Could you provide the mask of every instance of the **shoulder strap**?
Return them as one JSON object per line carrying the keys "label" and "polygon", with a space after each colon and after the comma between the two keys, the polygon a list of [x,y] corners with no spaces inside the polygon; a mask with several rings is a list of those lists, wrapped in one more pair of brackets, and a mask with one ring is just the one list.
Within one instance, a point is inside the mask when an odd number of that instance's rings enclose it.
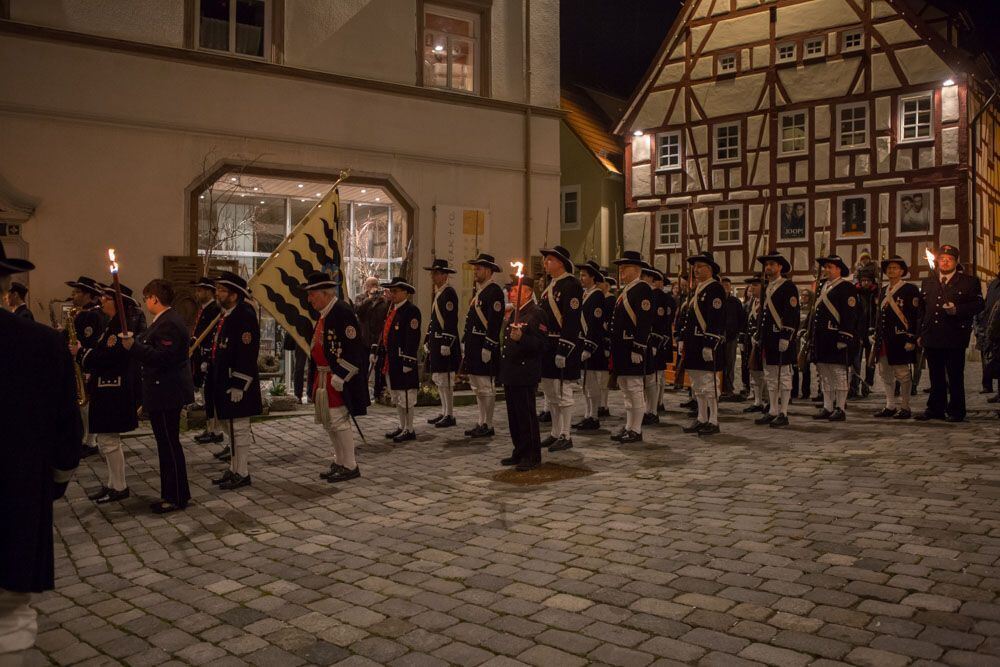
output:
{"label": "shoulder strap", "polygon": [[891,291],[887,288],[885,297],[882,303],[883,309],[887,304],[899,319],[900,321],[907,330],[909,329],[909,322],[900,308],[895,298],[895,293],[901,289],[905,283],[901,283],[898,287]]}

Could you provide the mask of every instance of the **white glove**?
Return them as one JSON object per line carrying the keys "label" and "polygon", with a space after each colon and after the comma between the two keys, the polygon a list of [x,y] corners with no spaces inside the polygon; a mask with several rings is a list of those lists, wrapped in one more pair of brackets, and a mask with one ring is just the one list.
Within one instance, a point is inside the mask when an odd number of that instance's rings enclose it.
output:
{"label": "white glove", "polygon": [[555,364],[556,368],[560,369],[564,369],[566,366],[566,357],[561,355],[556,355],[555,360]]}
{"label": "white glove", "polygon": [[642,355],[636,352],[632,352],[630,356],[632,363],[637,365],[642,363],[643,361]]}
{"label": "white glove", "polygon": [[778,343],[778,350],[782,353],[786,352],[789,348],[789,341],[786,339],[781,339]]}
{"label": "white glove", "polygon": [[369,366],[374,366],[376,362],[376,355],[374,354],[370,354],[369,359]]}
{"label": "white glove", "polygon": [[243,398],[244,394],[244,390],[234,388],[230,388],[227,392],[229,394],[231,402],[236,403],[240,402]]}
{"label": "white glove", "polygon": [[916,349],[916,345],[912,343],[905,343],[904,346],[904,350],[908,352]]}
{"label": "white glove", "polygon": [[200,364],[200,371],[204,373],[208,371],[208,363],[209,362],[205,361]]}
{"label": "white glove", "polygon": [[678,354],[683,354],[684,350],[684,342],[679,340],[678,345]]}
{"label": "white glove", "polygon": [[836,349],[841,350],[845,350],[847,347],[847,343],[840,341],[836,343]]}
{"label": "white glove", "polygon": [[333,389],[339,392],[342,392],[344,388],[344,380],[340,376],[334,375],[330,375],[330,383]]}
{"label": "white glove", "polygon": [[423,346],[423,350],[426,355],[428,355],[430,354],[430,350],[429,345],[425,343]]}
{"label": "white glove", "polygon": [[413,371],[413,368],[405,365],[402,368],[402,369],[404,373],[408,373]]}
{"label": "white glove", "polygon": [[451,352],[451,350],[450,346],[444,345],[443,344],[440,348],[440,352],[441,356],[446,356],[444,357],[450,356]]}
{"label": "white glove", "polygon": [[463,356],[465,352],[465,346],[464,342],[460,342],[460,351]]}
{"label": "white glove", "polygon": [[868,337],[869,346],[873,347],[875,343],[875,335],[873,334]]}
{"label": "white glove", "polygon": [[590,352],[586,350],[585,350],[581,352],[581,360],[585,362],[586,361],[592,356]]}
{"label": "white glove", "polygon": [[657,355],[658,349],[659,348],[653,347],[651,349],[651,353],[654,357]]}
{"label": "white glove", "polygon": [[704,348],[702,351],[702,355],[705,362],[712,362],[714,359],[714,354],[712,348]]}
{"label": "white glove", "polygon": [[490,363],[492,356],[492,352],[489,350],[484,348],[481,352],[481,357],[482,363]]}

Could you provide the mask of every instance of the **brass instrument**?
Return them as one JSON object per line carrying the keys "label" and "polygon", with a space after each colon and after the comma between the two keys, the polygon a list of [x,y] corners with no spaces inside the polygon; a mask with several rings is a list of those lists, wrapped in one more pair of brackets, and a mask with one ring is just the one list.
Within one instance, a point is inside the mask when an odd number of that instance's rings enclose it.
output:
{"label": "brass instrument", "polygon": [[[73,364],[75,375],[77,401],[78,405],[82,407],[88,403],[89,399],[87,394],[86,385],[82,369],[79,363],[74,359]],[[64,327],[67,333],[69,345],[74,348],[78,343],[78,339],[75,327],[75,318],[79,311],[79,308],[73,308],[68,311],[64,321]]]}

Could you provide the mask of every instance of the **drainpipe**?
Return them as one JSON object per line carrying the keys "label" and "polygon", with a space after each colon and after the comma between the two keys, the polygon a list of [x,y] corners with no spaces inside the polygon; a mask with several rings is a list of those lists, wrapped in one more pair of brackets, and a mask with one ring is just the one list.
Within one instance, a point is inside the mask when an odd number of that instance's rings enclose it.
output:
{"label": "drainpipe", "polygon": [[523,244],[523,253],[525,265],[529,265],[530,251],[532,167],[531,158],[531,125],[532,121],[531,102],[531,37],[530,32],[531,0],[524,0],[523,4],[524,18],[524,50],[523,57],[525,113],[524,122],[524,179]]}
{"label": "drainpipe", "polygon": [[978,276],[978,236],[980,225],[980,206],[977,206],[977,173],[978,157],[977,152],[979,129],[979,122],[982,116],[986,112],[997,97],[997,92],[992,83],[988,83],[993,92],[973,118],[971,125],[972,144],[971,149],[971,172],[972,182],[971,187],[972,227],[971,241],[972,245],[972,276]]}

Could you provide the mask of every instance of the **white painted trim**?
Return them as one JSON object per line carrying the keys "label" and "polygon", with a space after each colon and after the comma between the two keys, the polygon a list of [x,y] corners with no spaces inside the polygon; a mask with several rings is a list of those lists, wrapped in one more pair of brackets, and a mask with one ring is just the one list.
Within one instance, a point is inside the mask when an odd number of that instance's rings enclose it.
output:
{"label": "white painted trim", "polygon": [[[798,44],[793,41],[788,42],[782,42],[775,45],[774,60],[776,64],[784,64],[795,63],[798,58]],[[781,54],[782,49],[786,48],[791,46],[792,52],[791,57],[783,58]]]}
{"label": "white painted trim", "polygon": [[[851,193],[853,194],[843,195],[836,198],[836,208],[832,213],[835,229],[835,238],[838,240],[859,240],[870,239],[872,235],[873,221],[870,193]],[[842,220],[841,214],[843,202],[848,199],[865,199],[866,221],[866,232],[861,234],[844,235],[841,230]]]}
{"label": "white painted trim", "polygon": [[[674,130],[655,134],[654,149],[655,158],[654,163],[656,172],[662,172],[679,171],[682,169],[684,160],[684,149],[683,132],[679,130]],[[678,154],[677,159],[678,161],[676,165],[660,166],[660,142],[663,137],[676,136],[678,140]]]}
{"label": "white painted trim", "polygon": [[[935,115],[934,90],[917,93],[900,95],[897,102],[898,110],[898,125],[899,127],[897,139],[899,144],[909,144],[934,142],[935,138],[934,125],[935,127]],[[904,126],[905,103],[909,101],[919,100],[927,98],[930,103],[929,114],[930,112],[929,132],[928,136],[909,138],[904,138],[905,124]]]}
{"label": "white painted trim", "polygon": [[[669,250],[682,248],[682,234],[684,226],[684,217],[685,213],[683,209],[667,209],[656,212],[656,225],[655,229],[656,237],[656,249],[660,250],[665,249]],[[668,215],[677,215],[677,235],[678,241],[675,243],[661,243],[661,229],[662,219]]]}
{"label": "white painted trim", "polygon": [[[737,204],[722,204],[714,207],[713,212],[712,237],[714,246],[737,246],[742,244],[744,235],[743,231],[744,215],[744,206]],[[739,212],[739,218],[737,222],[737,229],[739,232],[739,238],[735,240],[720,241],[719,236],[719,213],[724,210],[735,210]]]}
{"label": "white painted trim", "polygon": [[[872,122],[870,105],[868,101],[864,102],[841,104],[835,107],[834,121],[836,132],[836,151],[862,149],[870,147],[870,141]],[[861,108],[865,109],[865,140],[863,144],[845,146],[842,142],[842,127],[841,110]]]}
{"label": "white painted trim", "polygon": [[[737,163],[741,161],[743,154],[742,141],[743,137],[742,128],[742,123],[739,121],[733,122],[719,123],[712,126],[712,148],[711,150],[712,164],[726,164]],[[735,157],[720,159],[718,156],[718,147],[719,129],[733,127],[738,128],[737,143],[737,154]]]}
{"label": "white painted trim", "polygon": [[[778,117],[778,157],[802,156],[808,153],[810,143],[809,138],[809,109],[799,109],[791,111],[780,113]],[[784,150],[783,121],[786,117],[796,116],[800,114],[803,118],[803,149],[788,151]]]}

